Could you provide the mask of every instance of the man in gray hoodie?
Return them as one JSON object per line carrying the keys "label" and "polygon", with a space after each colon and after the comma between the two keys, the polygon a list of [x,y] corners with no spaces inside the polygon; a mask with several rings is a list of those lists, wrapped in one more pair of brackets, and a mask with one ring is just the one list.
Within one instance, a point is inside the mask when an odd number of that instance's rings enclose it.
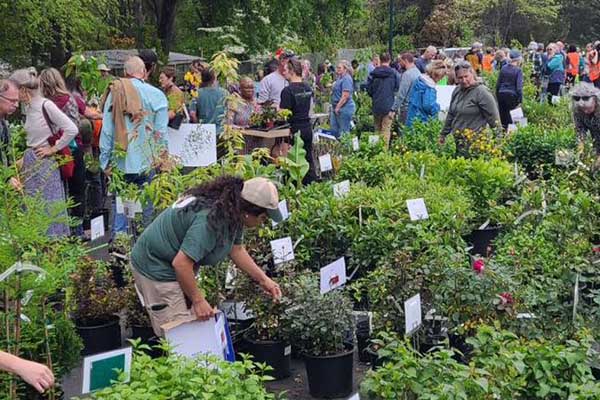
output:
{"label": "man in gray hoodie", "polygon": [[[465,61],[460,61],[455,66],[455,73],[458,86],[453,92],[444,128],[441,133],[440,142],[443,143],[447,135],[467,129],[475,131],[479,131],[488,126],[495,128],[499,126],[500,122],[498,107],[495,98],[489,89],[481,82],[477,80],[475,71],[469,62]],[[458,155],[467,156],[467,144],[462,137],[455,135],[456,151]]]}
{"label": "man in gray hoodie", "polygon": [[395,107],[395,95],[399,88],[400,82],[400,77],[398,72],[394,69],[390,67],[391,58],[389,54],[385,53],[380,56],[381,65],[374,69],[369,75],[367,85],[367,92],[372,98],[372,110],[374,117],[376,131],[382,133],[385,141],[386,148],[388,148],[390,143],[392,123],[397,110]]}

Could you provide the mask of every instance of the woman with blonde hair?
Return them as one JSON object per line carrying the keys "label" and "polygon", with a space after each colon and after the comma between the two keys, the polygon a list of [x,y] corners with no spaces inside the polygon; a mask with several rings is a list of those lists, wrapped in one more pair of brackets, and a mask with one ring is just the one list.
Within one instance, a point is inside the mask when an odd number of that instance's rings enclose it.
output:
{"label": "woman with blonde hair", "polygon": [[353,77],[353,70],[350,63],[346,60],[342,60],[337,64],[336,71],[337,78],[332,88],[331,101],[332,111],[330,117],[331,130],[338,136],[342,134],[350,132],[352,120],[356,107],[352,97],[354,86]]}
{"label": "woman with blonde hair", "polygon": [[[86,113],[86,107],[85,103],[77,101],[76,97],[70,93],[60,72],[54,68],[43,69],[39,77],[40,83],[40,87],[43,97],[54,102],[59,109],[78,127],[78,133],[81,122],[81,116]],[[78,134],[73,141],[69,143],[72,157],[75,164],[73,174],[70,178],[64,181],[66,185],[68,196],[73,199],[75,205],[69,209],[69,214],[78,220],[74,234],[78,236],[83,236],[83,220],[85,213],[86,173],[84,158],[84,144],[81,135]]]}
{"label": "woman with blonde hair", "polygon": [[425,122],[432,118],[436,118],[440,110],[440,107],[437,101],[437,97],[436,84],[447,75],[447,68],[443,60],[433,60],[426,66],[426,74],[421,75],[416,81],[411,90],[408,108],[406,126],[410,127],[416,119]]}
{"label": "woman with blonde hair", "polygon": [[[26,139],[27,149],[24,154],[21,166],[25,193],[31,196],[40,196],[50,206],[54,203],[66,201],[64,187],[55,155],[66,147],[76,136],[78,132],[77,126],[57,107],[55,103],[43,97],[40,90],[40,81],[34,68],[16,70],[9,79],[19,85],[19,100],[24,106]],[[69,228],[65,221],[53,223],[47,232],[51,236],[64,236],[69,234]],[[66,212],[61,212],[61,216],[66,217]]]}

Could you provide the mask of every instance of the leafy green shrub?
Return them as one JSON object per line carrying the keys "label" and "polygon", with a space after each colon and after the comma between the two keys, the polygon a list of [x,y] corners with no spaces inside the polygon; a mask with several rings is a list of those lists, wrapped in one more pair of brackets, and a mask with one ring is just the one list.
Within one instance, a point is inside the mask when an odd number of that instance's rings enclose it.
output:
{"label": "leafy green shrub", "polygon": [[285,317],[290,330],[292,341],[302,354],[317,356],[324,356],[342,353],[346,350],[345,340],[348,334],[352,332],[354,325],[354,319],[352,313],[352,304],[345,291],[339,289],[331,291],[325,294],[320,293],[319,275],[315,273],[308,273],[299,276],[290,284],[289,295],[291,307],[287,311]]}
{"label": "leafy green shrub", "polygon": [[596,383],[587,362],[590,345],[588,338],[580,341],[570,340],[563,344],[543,341],[524,341],[497,326],[481,326],[476,336],[467,340],[474,349],[469,365],[460,364],[453,357],[453,351],[444,349],[423,355],[416,353],[407,342],[388,336],[384,337],[384,347],[378,353],[390,361],[376,371],[370,371],[361,385],[361,398],[373,400],[402,399],[543,399],[550,400],[569,399],[588,400],[597,399],[600,394],[600,385]]}
{"label": "leafy green shrub", "polygon": [[264,365],[256,364],[245,358],[241,361],[231,363],[211,358],[190,359],[175,355],[170,355],[152,359],[140,349],[148,347],[142,345],[135,352],[131,368],[131,380],[127,383],[123,382],[124,375],[111,387],[92,393],[91,398],[101,400],[129,399],[133,400],[152,399],[203,399],[210,400],[233,399],[264,400],[280,398],[275,395],[267,393],[264,387],[265,382],[272,379],[264,374],[269,369]]}
{"label": "leafy green shrub", "polygon": [[574,130],[569,124],[553,127],[546,127],[530,124],[526,127],[520,128],[509,137],[507,141],[505,150],[510,154],[509,158],[513,161],[517,161],[528,172],[532,172],[550,168],[554,164],[555,158],[555,151],[561,149],[574,149],[576,142]]}
{"label": "leafy green shrub", "polygon": [[525,98],[523,104],[523,111],[528,121],[528,125],[536,126],[540,128],[553,129],[558,129],[573,125],[569,101],[568,99],[562,99],[558,105],[553,105],[547,102],[541,104],[536,98]]}
{"label": "leafy green shrub", "polygon": [[443,122],[436,118],[426,122],[416,121],[410,128],[406,127],[398,139],[394,142],[393,147],[394,152],[404,153],[408,151],[429,151],[439,155],[444,155],[451,156],[455,154],[455,148],[454,141],[448,140],[443,144],[439,143],[440,134],[444,125]]}

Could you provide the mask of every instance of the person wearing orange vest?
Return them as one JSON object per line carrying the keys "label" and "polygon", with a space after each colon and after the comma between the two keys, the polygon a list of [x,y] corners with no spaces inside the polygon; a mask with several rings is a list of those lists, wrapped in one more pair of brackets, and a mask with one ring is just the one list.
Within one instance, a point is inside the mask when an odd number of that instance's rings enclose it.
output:
{"label": "person wearing orange vest", "polygon": [[588,75],[589,81],[595,85],[593,86],[600,87],[600,65],[598,53],[598,46],[600,45],[595,45],[592,50],[587,52],[587,61],[589,70]]}
{"label": "person wearing orange vest", "polygon": [[482,61],[483,57],[481,51],[483,46],[481,43],[475,42],[465,57],[465,60],[469,62],[473,68],[477,75],[480,75],[482,70]]}
{"label": "person wearing orange vest", "polygon": [[492,73],[493,71],[493,65],[494,57],[492,49],[488,47],[485,51],[485,55],[483,56],[482,63],[482,68],[484,72],[488,73]]}
{"label": "person wearing orange vest", "polygon": [[572,86],[575,82],[579,74],[580,56],[575,45],[570,45],[568,49],[567,56],[566,82],[567,86]]}

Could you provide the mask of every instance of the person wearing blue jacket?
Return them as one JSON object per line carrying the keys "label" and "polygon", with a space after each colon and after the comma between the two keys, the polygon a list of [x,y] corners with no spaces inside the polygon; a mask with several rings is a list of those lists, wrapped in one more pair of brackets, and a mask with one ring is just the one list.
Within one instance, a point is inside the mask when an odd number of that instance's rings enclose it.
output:
{"label": "person wearing blue jacket", "polygon": [[509,124],[513,123],[510,111],[516,108],[522,102],[523,94],[523,73],[521,68],[522,56],[521,52],[517,50],[510,50],[510,62],[501,69],[497,82],[496,89],[496,96],[498,103],[500,117],[503,128],[506,130]]}
{"label": "person wearing blue jacket", "polygon": [[426,66],[426,74],[421,75],[416,81],[410,93],[410,98],[408,108],[406,126],[411,127],[416,120],[425,122],[432,118],[436,118],[440,110],[440,106],[437,101],[437,92],[435,87],[436,83],[442,79],[447,73],[447,69],[445,63],[440,60],[435,60]]}
{"label": "person wearing blue jacket", "polygon": [[563,54],[558,51],[556,44],[550,43],[547,47],[547,60],[545,66],[545,75],[549,77],[547,90],[548,94],[548,98],[551,102],[552,96],[559,96],[561,87],[564,83],[565,79],[565,60]]}

